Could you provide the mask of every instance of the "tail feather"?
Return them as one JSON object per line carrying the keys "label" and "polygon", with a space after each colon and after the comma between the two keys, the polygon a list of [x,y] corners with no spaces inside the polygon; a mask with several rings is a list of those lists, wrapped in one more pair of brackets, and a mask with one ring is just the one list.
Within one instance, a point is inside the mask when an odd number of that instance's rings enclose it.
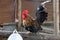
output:
{"label": "tail feather", "polygon": [[46,3],[51,2],[47,0],[48,1],[46,1],[40,4],[43,6],[44,7]]}

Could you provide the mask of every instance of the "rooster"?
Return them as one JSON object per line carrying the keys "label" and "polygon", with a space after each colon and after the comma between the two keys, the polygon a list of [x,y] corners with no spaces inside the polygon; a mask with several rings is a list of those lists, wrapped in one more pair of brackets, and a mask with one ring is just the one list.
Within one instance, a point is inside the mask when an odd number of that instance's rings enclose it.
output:
{"label": "rooster", "polygon": [[33,18],[31,18],[31,16],[28,15],[28,17],[30,17],[29,19],[26,20],[25,24],[25,28],[28,32],[29,31],[33,33],[37,33],[39,30],[43,30],[41,26],[46,19],[47,21],[48,13],[45,8],[45,3],[49,2],[50,1],[46,1],[42,3],[41,4],[37,9],[36,14],[36,19],[34,21]]}

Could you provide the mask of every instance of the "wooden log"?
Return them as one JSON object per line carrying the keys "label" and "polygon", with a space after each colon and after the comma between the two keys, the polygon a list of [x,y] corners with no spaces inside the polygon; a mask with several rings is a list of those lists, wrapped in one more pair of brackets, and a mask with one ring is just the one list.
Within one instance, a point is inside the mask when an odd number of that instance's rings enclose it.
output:
{"label": "wooden log", "polygon": [[59,0],[53,0],[53,10],[54,14],[53,12],[54,18],[54,31],[55,29],[54,33],[58,35],[59,33]]}
{"label": "wooden log", "polygon": [[18,0],[18,21],[19,19],[18,26],[18,30],[20,30],[21,26],[21,0]]}

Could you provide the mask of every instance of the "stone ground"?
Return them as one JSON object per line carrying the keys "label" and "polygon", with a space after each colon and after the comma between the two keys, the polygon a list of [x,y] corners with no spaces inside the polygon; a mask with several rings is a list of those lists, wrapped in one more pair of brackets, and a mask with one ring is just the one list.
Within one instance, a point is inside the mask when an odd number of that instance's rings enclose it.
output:
{"label": "stone ground", "polygon": [[41,33],[39,34],[30,34],[32,35],[22,34],[22,35],[24,39],[25,40],[60,40],[60,36],[58,34],[58,36],[53,34]]}
{"label": "stone ground", "polygon": [[[49,33],[37,32],[39,33],[34,34],[36,33],[31,34],[25,33],[20,33],[20,34],[23,38],[23,40],[60,40],[60,35],[57,35]],[[0,40],[7,40],[7,39],[11,33],[10,34],[8,33],[2,32],[4,33],[0,33],[1,34],[3,35],[0,35]]]}
{"label": "stone ground", "polygon": [[[30,34],[32,35],[26,34],[21,34],[21,35],[23,38],[23,40],[60,40],[60,36],[55,35],[53,34],[41,33],[39,34]],[[0,36],[0,40],[7,40],[8,36]]]}
{"label": "stone ground", "polygon": [[[35,34],[36,33],[30,34],[20,33],[24,40],[60,40],[60,35],[57,35],[59,36],[52,34],[54,33],[48,33],[48,31],[44,32],[40,32]],[[2,33],[0,29],[0,40],[7,40],[8,36],[9,38],[10,33],[9,32],[7,33],[4,32],[4,30],[8,31],[6,30],[10,31],[11,29],[11,31],[15,29],[16,27],[12,25],[11,27],[11,25],[8,27],[9,26],[4,26],[3,28],[2,32],[3,31]],[[48,27],[47,29],[49,30]],[[46,29],[45,27],[44,29]],[[22,31],[24,31],[23,29]],[[5,27],[5,30],[4,28]],[[13,27],[13,28],[12,29],[12,27]],[[52,29],[51,28],[51,30],[52,30]]]}

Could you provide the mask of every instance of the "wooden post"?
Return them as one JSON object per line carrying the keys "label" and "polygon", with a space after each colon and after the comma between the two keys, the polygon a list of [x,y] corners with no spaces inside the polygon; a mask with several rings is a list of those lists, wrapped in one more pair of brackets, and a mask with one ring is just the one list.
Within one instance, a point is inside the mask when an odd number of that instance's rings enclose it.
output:
{"label": "wooden post", "polygon": [[54,18],[54,33],[58,35],[59,33],[59,0],[53,0],[53,10],[54,14],[53,12]]}
{"label": "wooden post", "polygon": [[19,19],[18,26],[18,30],[20,30],[21,26],[21,0],[18,0],[18,21]]}

